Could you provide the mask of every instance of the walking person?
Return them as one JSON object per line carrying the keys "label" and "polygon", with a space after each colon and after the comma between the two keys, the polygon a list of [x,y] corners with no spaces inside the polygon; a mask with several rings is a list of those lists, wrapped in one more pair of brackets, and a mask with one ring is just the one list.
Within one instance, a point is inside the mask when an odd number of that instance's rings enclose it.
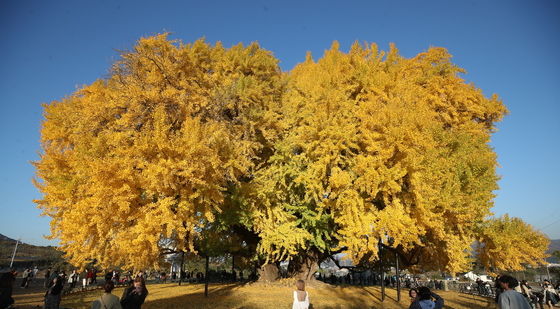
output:
{"label": "walking person", "polygon": [[91,308],[94,309],[122,309],[122,307],[118,297],[112,294],[111,293],[114,288],[114,284],[112,281],[108,281],[103,285],[104,294],[98,299],[93,302]]}
{"label": "walking person", "polygon": [[503,290],[500,294],[498,298],[498,307],[501,309],[531,309],[532,307],[524,296],[520,293],[514,290],[518,285],[518,281],[514,277],[507,275],[503,275],[497,278],[497,282]]}
{"label": "walking person", "polygon": [[22,279],[21,288],[27,288],[28,286],[28,282],[30,274],[30,269],[26,268],[22,274]]}
{"label": "walking person", "polygon": [[307,291],[305,291],[305,282],[302,280],[298,280],[296,283],[296,289],[293,293],[293,302],[292,309],[308,309],[310,304],[309,300],[309,296]]}
{"label": "walking person", "polygon": [[137,277],[134,281],[133,286],[129,287],[125,289],[121,298],[120,302],[123,309],[140,309],[146,298],[148,294],[148,290],[145,286],[145,280],[141,277]]}

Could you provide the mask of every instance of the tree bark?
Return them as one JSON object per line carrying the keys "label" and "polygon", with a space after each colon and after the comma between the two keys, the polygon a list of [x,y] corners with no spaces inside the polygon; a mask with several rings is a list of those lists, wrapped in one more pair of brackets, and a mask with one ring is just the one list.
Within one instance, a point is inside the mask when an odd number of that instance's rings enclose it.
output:
{"label": "tree bark", "polygon": [[288,270],[289,276],[296,279],[300,279],[306,281],[311,281],[315,280],[314,274],[319,268],[319,258],[317,254],[312,252],[310,252],[307,254],[294,257],[289,263]]}
{"label": "tree bark", "polygon": [[269,264],[262,265],[258,271],[259,278],[258,281],[261,282],[271,282],[276,281],[279,277],[279,273],[278,266],[275,264]]}

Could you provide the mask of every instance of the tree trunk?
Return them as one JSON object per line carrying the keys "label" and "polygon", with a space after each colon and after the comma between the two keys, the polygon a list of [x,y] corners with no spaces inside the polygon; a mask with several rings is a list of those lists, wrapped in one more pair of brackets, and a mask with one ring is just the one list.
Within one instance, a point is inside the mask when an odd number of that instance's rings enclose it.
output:
{"label": "tree trunk", "polygon": [[301,256],[297,256],[292,259],[289,263],[288,268],[288,272],[289,276],[296,279],[300,279],[306,281],[312,281],[316,279],[314,275],[319,268],[319,259],[316,253],[309,252],[308,254]]}
{"label": "tree trunk", "polygon": [[179,284],[177,285],[181,285],[183,280],[183,273],[184,261],[184,257],[185,253],[186,252],[182,251],[181,261],[179,275]]}
{"label": "tree trunk", "polygon": [[266,264],[262,266],[261,266],[258,272],[259,277],[258,281],[263,282],[271,282],[276,281],[279,277],[279,273],[278,266],[275,264]]}
{"label": "tree trunk", "polygon": [[208,275],[209,265],[209,258],[210,257],[206,256],[205,265],[205,289],[204,291],[205,297],[208,297],[208,289],[209,279]]}
{"label": "tree trunk", "polygon": [[237,277],[236,279],[235,266],[235,256],[232,252],[232,272],[231,277],[233,282],[236,282]]}

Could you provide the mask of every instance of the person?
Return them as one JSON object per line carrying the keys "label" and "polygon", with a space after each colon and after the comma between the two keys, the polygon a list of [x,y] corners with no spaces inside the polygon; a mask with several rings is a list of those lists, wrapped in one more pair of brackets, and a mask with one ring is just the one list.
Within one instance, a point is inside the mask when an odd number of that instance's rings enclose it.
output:
{"label": "person", "polygon": [[435,293],[431,292],[429,288],[424,286],[418,288],[418,295],[416,299],[412,303],[408,309],[439,309],[443,308],[444,300],[440,296]]}
{"label": "person", "polygon": [[[57,268],[55,271],[51,272],[51,273],[47,281],[48,281],[47,289],[49,288],[53,285],[54,279],[58,277],[59,271]],[[59,281],[61,281],[60,278]]]}
{"label": "person", "polygon": [[23,272],[22,275],[22,282],[20,287],[23,288],[27,288],[28,286],[28,282],[29,272],[30,274],[29,269],[26,268]]}
{"label": "person", "polygon": [[559,301],[559,297],[556,291],[553,286],[552,286],[548,280],[545,280],[543,284],[543,292],[544,298],[543,302],[550,308],[553,308],[558,302]]}
{"label": "person", "polygon": [[79,280],[79,276],[76,270],[74,269],[68,278],[68,282],[70,285],[70,289],[74,289],[76,285]]}
{"label": "person", "polygon": [[45,295],[44,305],[44,309],[58,309],[61,301],[61,296],[63,288],[63,282],[61,278],[57,276],[52,281],[52,283]]}
{"label": "person", "polygon": [[45,280],[44,285],[45,288],[49,288],[50,284],[49,279],[51,275],[51,270],[52,270],[49,266],[46,271],[44,276]]}
{"label": "person", "polygon": [[418,292],[416,288],[413,288],[409,290],[409,295],[411,303],[411,304],[415,301],[416,301],[418,294]]}
{"label": "person", "polygon": [[145,286],[145,280],[141,277],[137,277],[134,281],[133,285],[125,289],[121,298],[120,302],[123,309],[140,309],[146,298],[148,294],[148,291]]}
{"label": "person", "polygon": [[93,275],[94,277],[93,270],[91,269],[86,269],[86,276],[85,276],[87,280],[86,281],[86,285],[89,286],[91,284],[93,284]]}
{"label": "person", "polygon": [[103,285],[104,294],[98,299],[93,302],[91,308],[94,309],[122,309],[122,307],[118,297],[112,294],[111,293],[114,288],[114,284],[112,281],[108,281]]}
{"label": "person", "polygon": [[518,285],[518,281],[514,277],[507,275],[502,275],[497,278],[497,282],[502,289],[503,290],[500,294],[498,298],[498,307],[501,309],[531,309],[532,307],[524,296],[520,293],[514,290]]}
{"label": "person", "polygon": [[15,275],[11,272],[5,272],[0,275],[0,309],[4,309],[9,308],[14,304],[14,300],[12,297],[13,289],[13,285],[15,281]]}
{"label": "person", "polygon": [[112,280],[113,278],[113,274],[114,276],[113,270],[108,271],[105,275],[105,281],[107,282]]}
{"label": "person", "polygon": [[33,280],[34,274],[33,270],[30,268],[28,268],[28,274],[27,281],[25,287],[28,288],[30,284],[31,284]]}
{"label": "person", "polygon": [[500,276],[498,275],[495,280],[494,287],[495,292],[495,296],[494,299],[497,304],[499,302],[499,298],[501,294],[504,290],[500,284]]}
{"label": "person", "polygon": [[115,284],[118,284],[119,282],[119,275],[118,271],[114,270],[113,273],[113,275],[111,279]]}
{"label": "person", "polygon": [[92,279],[91,283],[94,284],[98,283],[97,282],[97,280],[98,270],[95,268],[93,268],[92,271]]}
{"label": "person", "polygon": [[297,280],[296,283],[296,289],[293,293],[293,304],[292,309],[308,309],[310,304],[309,300],[309,296],[307,291],[305,291],[305,282],[302,280]]}
{"label": "person", "polygon": [[522,280],[520,286],[522,295],[527,298],[528,301],[533,304],[533,305],[535,308],[538,302],[538,298],[533,292],[531,287],[529,286],[527,281],[526,280]]}

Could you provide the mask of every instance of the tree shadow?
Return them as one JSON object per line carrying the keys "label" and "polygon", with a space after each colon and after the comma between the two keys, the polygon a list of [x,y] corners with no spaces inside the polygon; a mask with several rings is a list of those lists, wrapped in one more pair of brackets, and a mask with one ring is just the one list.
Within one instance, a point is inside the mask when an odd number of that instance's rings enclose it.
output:
{"label": "tree shadow", "polygon": [[[193,308],[215,308],[217,304],[231,308],[251,308],[243,304],[246,301],[239,295],[235,295],[234,290],[244,285],[238,282],[237,284],[229,284],[225,285],[221,284],[217,286],[210,284],[209,287],[208,298],[204,294],[204,284],[197,284],[194,291],[184,293],[184,294],[163,299],[148,300],[142,308],[150,309]],[[178,286],[170,286],[174,288]]]}
{"label": "tree shadow", "polygon": [[496,308],[496,305],[493,299],[487,298],[478,298],[471,295],[467,295],[458,293],[456,298],[450,299],[446,299],[444,307],[452,309],[461,308],[485,309],[488,308]]}
{"label": "tree shadow", "polygon": [[[358,290],[360,294],[367,296],[365,297],[356,297],[351,295],[343,289],[333,289],[328,293],[334,298],[344,299],[345,303],[344,305],[326,306],[321,306],[321,308],[330,309],[363,308],[386,308],[404,307],[400,304],[393,298],[386,295],[386,299],[385,302],[381,302],[381,297],[373,292],[369,290],[364,287],[360,287],[362,288]],[[354,285],[352,288],[356,288]]]}

